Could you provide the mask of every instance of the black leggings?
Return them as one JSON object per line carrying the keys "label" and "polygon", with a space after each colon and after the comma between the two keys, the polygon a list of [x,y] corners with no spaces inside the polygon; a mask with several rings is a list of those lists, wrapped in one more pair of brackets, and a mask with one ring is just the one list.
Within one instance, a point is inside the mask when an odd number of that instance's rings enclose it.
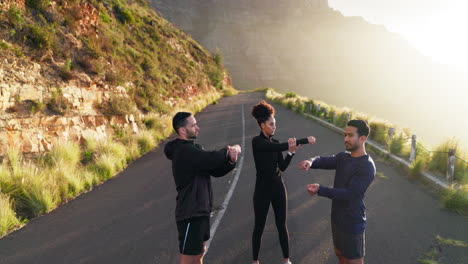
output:
{"label": "black leggings", "polygon": [[260,250],[261,240],[267,217],[270,203],[271,202],[274,211],[276,226],[278,231],[280,243],[283,253],[283,258],[289,258],[289,236],[286,224],[287,218],[286,214],[287,212],[287,193],[282,179],[280,177],[272,183],[264,184],[256,183],[253,201],[254,205],[255,223],[252,239],[253,259],[254,261],[258,260],[259,250]]}

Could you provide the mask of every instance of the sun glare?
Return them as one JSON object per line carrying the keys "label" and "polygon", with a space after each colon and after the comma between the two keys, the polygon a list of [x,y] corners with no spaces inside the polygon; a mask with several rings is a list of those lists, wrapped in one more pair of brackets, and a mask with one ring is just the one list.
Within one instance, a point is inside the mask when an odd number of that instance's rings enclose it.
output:
{"label": "sun glare", "polygon": [[468,34],[466,34],[466,27],[468,24],[468,17],[465,12],[468,10],[468,2],[462,1],[451,1],[439,7],[433,6],[431,12],[415,14],[415,16],[400,23],[396,20],[388,26],[391,31],[401,34],[422,53],[427,56],[440,63],[454,66],[461,70],[468,72]]}

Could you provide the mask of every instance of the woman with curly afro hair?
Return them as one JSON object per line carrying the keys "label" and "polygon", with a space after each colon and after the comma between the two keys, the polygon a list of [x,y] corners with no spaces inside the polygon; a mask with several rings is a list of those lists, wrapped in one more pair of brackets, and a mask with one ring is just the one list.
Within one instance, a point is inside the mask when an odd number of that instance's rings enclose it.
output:
{"label": "woman with curly afro hair", "polygon": [[[288,142],[281,143],[277,140],[273,138],[276,129],[275,110],[271,105],[262,100],[252,108],[252,116],[256,119],[261,131],[259,135],[253,138],[252,142],[253,152],[256,169],[256,181],[253,201],[254,207],[255,223],[252,237],[253,263],[258,264],[258,260],[262,236],[269,209],[271,203],[274,211],[276,224],[279,235],[279,239],[283,254],[283,263],[290,264],[289,255],[289,236],[286,224],[287,218],[287,195],[282,176],[282,172],[284,172],[290,163],[292,158],[299,147],[304,144],[314,144],[316,139],[312,136],[298,140],[289,137]],[[289,151],[284,159],[282,152]]]}

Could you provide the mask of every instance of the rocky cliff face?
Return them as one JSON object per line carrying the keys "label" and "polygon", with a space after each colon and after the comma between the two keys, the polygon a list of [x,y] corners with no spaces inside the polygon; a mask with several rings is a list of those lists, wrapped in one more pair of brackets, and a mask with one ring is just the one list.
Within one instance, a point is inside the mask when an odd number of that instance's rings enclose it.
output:
{"label": "rocky cliff face", "polygon": [[164,114],[172,107],[189,103],[193,98],[231,86],[230,76],[222,69],[221,61],[215,62],[211,55],[195,42],[156,14],[142,3],[116,4],[112,1],[40,1],[27,4],[25,0],[6,0],[0,2],[0,158],[12,147],[19,147],[23,152],[32,154],[48,150],[59,141],[67,140],[80,141],[86,136],[102,139],[113,135],[115,128],[129,128],[137,133],[145,114]]}
{"label": "rocky cliff face", "polygon": [[[88,75],[82,74],[75,80],[68,82],[61,81],[53,69],[33,61],[4,55],[0,60],[0,156],[4,155],[11,146],[19,146],[24,153],[35,153],[48,150],[57,142],[63,140],[81,141],[85,135],[99,139],[103,139],[113,134],[112,126],[131,127],[135,133],[139,131],[134,115],[118,116],[107,118],[95,109],[95,105],[110,98],[112,94],[119,94],[123,96],[127,96],[125,87],[119,86],[112,87],[101,81],[92,80]],[[44,105],[51,100],[58,87],[60,87],[61,94],[70,107],[65,115],[58,115],[43,113],[38,113],[25,103],[19,102],[31,102],[37,107]]]}

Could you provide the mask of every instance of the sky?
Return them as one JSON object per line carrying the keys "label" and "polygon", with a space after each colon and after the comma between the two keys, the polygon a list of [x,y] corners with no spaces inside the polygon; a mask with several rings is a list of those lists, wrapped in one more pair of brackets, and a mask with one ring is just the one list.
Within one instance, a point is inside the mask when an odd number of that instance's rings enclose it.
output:
{"label": "sky", "polygon": [[384,25],[389,31],[400,34],[406,39],[418,50],[425,55],[440,63],[451,65],[461,70],[468,72],[468,23],[468,0],[329,0],[329,6],[343,13],[346,16],[360,16],[369,22],[375,24]]}

